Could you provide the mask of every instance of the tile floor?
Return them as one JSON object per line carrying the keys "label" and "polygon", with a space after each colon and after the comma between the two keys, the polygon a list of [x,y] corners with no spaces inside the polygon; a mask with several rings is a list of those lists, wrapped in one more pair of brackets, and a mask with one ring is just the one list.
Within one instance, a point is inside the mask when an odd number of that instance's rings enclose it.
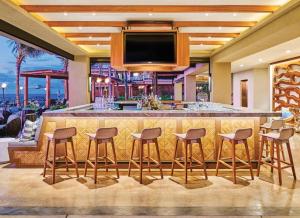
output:
{"label": "tile floor", "polygon": [[[220,177],[214,177],[214,171],[210,172],[208,182],[196,172],[189,178],[190,184],[183,185],[183,174],[177,172],[173,178],[167,176],[169,172],[165,172],[165,178],[160,181],[158,174],[144,177],[144,185],[140,185],[137,177],[127,177],[124,170],[120,179],[116,180],[113,173],[107,176],[99,176],[98,184],[94,185],[92,178],[85,178],[81,176],[79,179],[61,175],[65,174],[64,170],[59,171],[63,174],[57,176],[58,182],[54,185],[50,185],[50,176],[44,180],[41,175],[42,169],[38,168],[30,169],[20,169],[10,168],[5,165],[0,165],[0,215],[10,215],[14,217],[24,217],[28,218],[32,216],[55,217],[98,217],[96,215],[103,215],[104,217],[161,216],[169,217],[224,216],[266,217],[271,216],[300,216],[300,180],[294,181],[288,168],[283,175],[283,186],[278,185],[276,170],[274,176],[270,173],[268,168],[264,168],[260,178],[255,177],[255,181],[251,181],[247,171],[239,173],[238,185],[233,184],[229,172],[223,172]],[[296,172],[300,177],[300,135],[296,135],[292,140],[293,154],[296,167]]]}

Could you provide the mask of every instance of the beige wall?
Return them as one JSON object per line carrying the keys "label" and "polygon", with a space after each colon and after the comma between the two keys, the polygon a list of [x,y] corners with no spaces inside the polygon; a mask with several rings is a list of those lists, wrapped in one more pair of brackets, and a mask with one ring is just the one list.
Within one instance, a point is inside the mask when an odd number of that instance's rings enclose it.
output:
{"label": "beige wall", "polygon": [[232,84],[231,73],[231,63],[222,63],[214,62],[212,59],[211,64],[211,72],[212,76],[211,77],[212,81],[211,100],[212,101],[218,103],[231,104],[232,102],[232,96],[231,98],[232,91],[232,87],[231,82]]}
{"label": "beige wall", "polygon": [[90,103],[90,97],[88,88],[89,70],[89,57],[85,56],[76,56],[74,61],[70,61],[69,68],[69,105],[70,107],[87,104]]}
{"label": "beige wall", "polygon": [[174,100],[182,101],[183,100],[182,91],[182,85],[184,85],[180,82],[181,83],[175,83],[174,86]]}
{"label": "beige wall", "polygon": [[270,76],[269,71],[266,67],[262,69],[253,69],[241,72],[235,73],[233,75],[233,105],[240,107],[241,105],[241,95],[240,84],[241,80],[248,79],[248,109],[256,109],[265,111],[269,111],[271,107],[270,102]]}

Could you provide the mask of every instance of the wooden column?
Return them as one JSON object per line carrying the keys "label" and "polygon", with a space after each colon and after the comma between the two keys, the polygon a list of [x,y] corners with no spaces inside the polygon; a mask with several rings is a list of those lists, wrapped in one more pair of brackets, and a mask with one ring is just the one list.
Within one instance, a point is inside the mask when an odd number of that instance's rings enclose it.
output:
{"label": "wooden column", "polygon": [[49,101],[51,101],[50,92],[50,85],[51,77],[48,75],[46,75],[46,91],[45,89],[46,93],[46,98],[45,105],[47,108],[50,107],[51,102]]}
{"label": "wooden column", "polygon": [[28,77],[24,77],[24,106],[27,106],[28,104],[28,80],[29,78]]}
{"label": "wooden column", "polygon": [[91,80],[91,95],[92,99],[91,99],[93,103],[95,100],[95,87],[96,89],[95,84],[95,78],[92,77]]}
{"label": "wooden column", "polygon": [[66,78],[64,81],[64,97],[67,101],[69,98],[69,92],[68,81]]}

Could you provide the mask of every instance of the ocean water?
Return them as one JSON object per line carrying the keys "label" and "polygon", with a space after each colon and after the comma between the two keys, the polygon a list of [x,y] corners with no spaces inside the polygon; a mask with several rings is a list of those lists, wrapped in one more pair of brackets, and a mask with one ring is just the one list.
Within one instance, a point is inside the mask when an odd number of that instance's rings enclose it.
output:
{"label": "ocean water", "polygon": [[[30,102],[31,101],[36,101],[41,105],[39,106],[44,106],[45,104],[45,94],[29,94],[28,98]],[[3,96],[1,92],[0,94],[0,103],[6,102],[6,104],[13,105],[11,104],[15,104],[16,99],[16,95],[14,94],[5,94],[3,100]],[[51,94],[51,99],[53,99],[55,100],[64,98],[64,95],[62,94]],[[23,94],[20,95],[20,100],[21,104],[23,104],[24,98]]]}

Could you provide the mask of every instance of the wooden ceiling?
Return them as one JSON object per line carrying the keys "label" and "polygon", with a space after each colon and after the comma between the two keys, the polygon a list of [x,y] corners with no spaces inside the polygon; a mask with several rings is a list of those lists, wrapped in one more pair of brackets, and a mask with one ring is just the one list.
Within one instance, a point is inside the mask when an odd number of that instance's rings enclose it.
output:
{"label": "wooden ceiling", "polygon": [[[178,28],[179,31],[189,34],[190,38],[191,53],[209,53],[233,39],[237,37],[244,31],[254,26],[263,19],[277,10],[289,0],[238,0],[203,0],[199,1],[185,0],[152,0],[149,6],[150,1],[144,0],[113,0],[109,1],[101,0],[45,0],[41,1],[37,0],[11,0],[32,15],[63,35],[75,44],[81,47],[91,53],[100,53],[105,49],[109,55],[110,43],[110,34],[114,32],[120,32],[122,28],[128,27],[128,21],[149,21],[145,23],[136,23],[130,24],[130,28],[135,29],[159,29]],[[171,25],[166,22],[158,22],[161,21],[170,21]]]}

